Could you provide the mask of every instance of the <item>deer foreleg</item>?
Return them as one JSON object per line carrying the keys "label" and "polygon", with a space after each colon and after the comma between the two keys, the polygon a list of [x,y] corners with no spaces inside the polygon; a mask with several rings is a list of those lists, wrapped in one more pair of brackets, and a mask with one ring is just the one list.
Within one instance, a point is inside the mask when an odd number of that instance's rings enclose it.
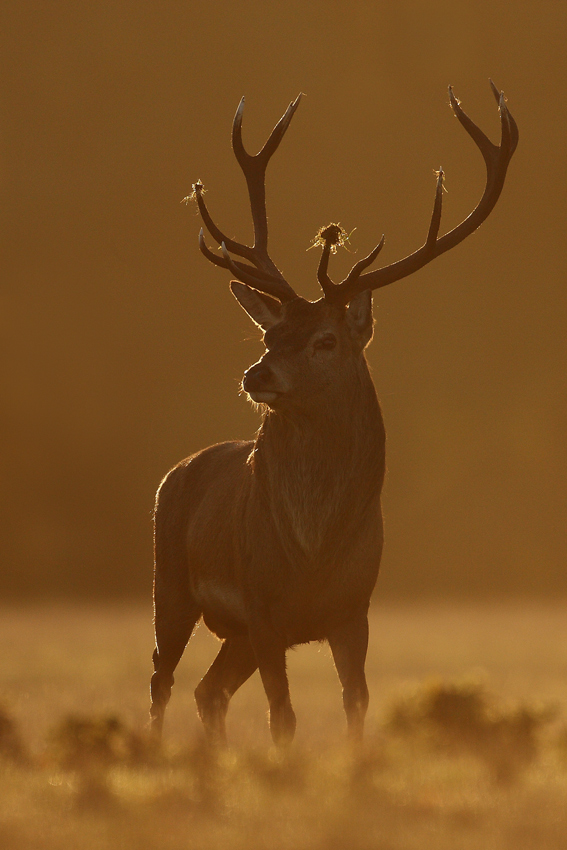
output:
{"label": "deer foreleg", "polygon": [[338,675],[343,688],[343,703],[347,720],[348,734],[351,741],[357,743],[362,740],[364,723],[369,701],[369,696],[364,669],[368,643],[368,622],[366,613],[333,630],[328,637]]}
{"label": "deer foreleg", "polygon": [[269,705],[270,729],[273,741],[279,747],[284,747],[292,742],[295,733],[296,719],[291,703],[286,667],[286,648],[285,644],[274,631],[264,626],[251,629],[250,634],[265,692],[267,696]]}

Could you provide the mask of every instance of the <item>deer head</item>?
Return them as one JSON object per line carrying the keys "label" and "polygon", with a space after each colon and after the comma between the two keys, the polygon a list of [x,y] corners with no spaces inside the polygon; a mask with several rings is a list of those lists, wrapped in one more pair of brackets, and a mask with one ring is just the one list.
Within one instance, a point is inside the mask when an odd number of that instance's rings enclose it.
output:
{"label": "deer head", "polygon": [[350,365],[357,360],[372,337],[371,291],[408,276],[458,244],[477,229],[493,209],[502,191],[508,166],[518,142],[518,128],[507,107],[504,95],[489,81],[499,109],[501,128],[500,144],[495,146],[468,116],[449,86],[450,103],[456,117],[480,150],[487,172],[484,192],[477,206],[459,225],[440,237],[444,171],[438,170],[433,210],[425,242],[418,250],[394,263],[372,271],[365,271],[376,259],[384,244],[384,236],[370,253],[355,264],[342,282],[334,283],[328,273],[329,260],[346,235],[339,225],[331,224],[319,231],[316,242],[322,249],[317,275],[324,296],[313,303],[297,295],[268,254],[268,232],[265,193],[265,173],[269,161],[279,145],[300,102],[301,94],[290,105],[273,130],[263,148],[254,156],[245,151],[242,141],[243,97],[235,115],[232,132],[232,146],[247,183],[254,228],[254,243],[250,247],[229,238],[214,224],[203,198],[203,183],[193,184],[193,196],[196,200],[206,229],[220,247],[220,255],[207,248],[202,228],[199,235],[200,250],[210,262],[231,272],[236,279],[231,282],[232,292],[255,323],[265,331],[266,354],[245,373],[243,386],[253,400],[274,407],[290,404],[306,404],[343,374],[348,379]]}

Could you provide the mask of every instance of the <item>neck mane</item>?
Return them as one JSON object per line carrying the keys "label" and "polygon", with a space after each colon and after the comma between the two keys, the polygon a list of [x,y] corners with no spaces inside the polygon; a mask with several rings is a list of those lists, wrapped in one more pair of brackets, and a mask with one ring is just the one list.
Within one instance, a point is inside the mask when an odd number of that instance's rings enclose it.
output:
{"label": "neck mane", "polygon": [[263,500],[267,500],[284,548],[296,558],[316,559],[324,549],[337,545],[355,532],[369,505],[379,497],[384,475],[384,427],[375,391],[365,359],[361,357],[348,379],[329,390],[307,410],[278,412],[274,410],[268,411],[258,434],[251,460]]}

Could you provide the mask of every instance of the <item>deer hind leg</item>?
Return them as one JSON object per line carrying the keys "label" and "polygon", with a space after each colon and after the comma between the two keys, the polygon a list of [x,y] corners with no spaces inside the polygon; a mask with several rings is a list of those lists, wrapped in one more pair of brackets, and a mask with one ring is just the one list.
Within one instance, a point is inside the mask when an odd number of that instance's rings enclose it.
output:
{"label": "deer hind leg", "polygon": [[343,688],[343,703],[346,715],[349,739],[356,744],[362,741],[364,723],[369,701],[369,697],[364,668],[368,643],[368,622],[366,614],[346,623],[333,631],[328,638],[338,675]]}
{"label": "deer hind leg", "polygon": [[225,720],[230,699],[238,689],[258,668],[256,658],[248,636],[232,636],[225,640],[215,660],[195,690],[195,696],[199,716],[204,726],[206,737],[211,744],[225,746],[226,742]]}
{"label": "deer hind leg", "polygon": [[190,590],[186,535],[188,515],[190,478],[186,464],[181,464],[169,473],[161,484],[156,497],[154,547],[155,562],[154,591],[156,648],[153,655],[154,671],[151,682],[151,728],[157,735],[161,735],[165,709],[169,700],[174,679],[173,674],[201,612]]}
{"label": "deer hind leg", "polygon": [[165,710],[169,701],[174,680],[174,671],[191,636],[194,627],[201,614],[200,610],[189,594],[178,595],[174,594],[164,599],[156,588],[155,611],[155,623],[156,645],[153,655],[154,672],[151,679],[150,729],[160,738],[162,730]]}

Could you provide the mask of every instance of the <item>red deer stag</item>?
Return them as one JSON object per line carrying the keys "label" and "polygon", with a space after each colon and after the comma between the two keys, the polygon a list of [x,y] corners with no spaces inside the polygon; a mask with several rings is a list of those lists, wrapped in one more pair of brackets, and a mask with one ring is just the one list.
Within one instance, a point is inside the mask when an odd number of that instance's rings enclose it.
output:
{"label": "red deer stag", "polygon": [[200,616],[222,642],[219,653],[194,693],[207,738],[219,744],[225,741],[225,718],[230,698],[258,667],[269,704],[269,723],[274,742],[281,747],[292,740],[296,723],[286,675],[286,650],[296,644],[328,640],[342,687],[350,739],[360,740],[369,698],[365,675],[369,600],[377,578],[383,540],[380,498],[385,462],[385,431],[364,351],[373,335],[372,291],[413,273],[472,234],[490,213],[501,193],[509,163],[518,141],[518,130],[502,95],[491,82],[500,112],[501,142],[495,146],[466,114],[449,88],[452,110],[483,155],[487,172],[486,188],[475,210],[455,228],[439,238],[444,174],[440,169],[429,231],[423,246],[403,259],[373,271],[364,271],[377,257],[385,238],[336,285],[328,275],[329,256],[346,235],[338,225],[329,225],[317,234],[322,250],[317,276],[324,295],[313,303],[297,295],[269,256],[264,174],[290,123],[302,96],[292,102],[260,152],[253,157],[243,147],[241,130],[244,98],[235,114],[231,143],[247,183],[254,229],[254,244],[250,247],[227,237],[210,218],[200,181],[192,187],[205,227],[221,249],[220,255],[208,248],[200,230],[200,249],[208,260],[233,274],[232,292],[252,320],[264,330],[265,354],[245,372],[242,385],[250,399],[264,406],[263,422],[255,440],[225,442],[208,448],[179,463],[165,478],[158,489],[155,513],[155,646],[151,696],[152,728],[160,734],[177,664]]}

